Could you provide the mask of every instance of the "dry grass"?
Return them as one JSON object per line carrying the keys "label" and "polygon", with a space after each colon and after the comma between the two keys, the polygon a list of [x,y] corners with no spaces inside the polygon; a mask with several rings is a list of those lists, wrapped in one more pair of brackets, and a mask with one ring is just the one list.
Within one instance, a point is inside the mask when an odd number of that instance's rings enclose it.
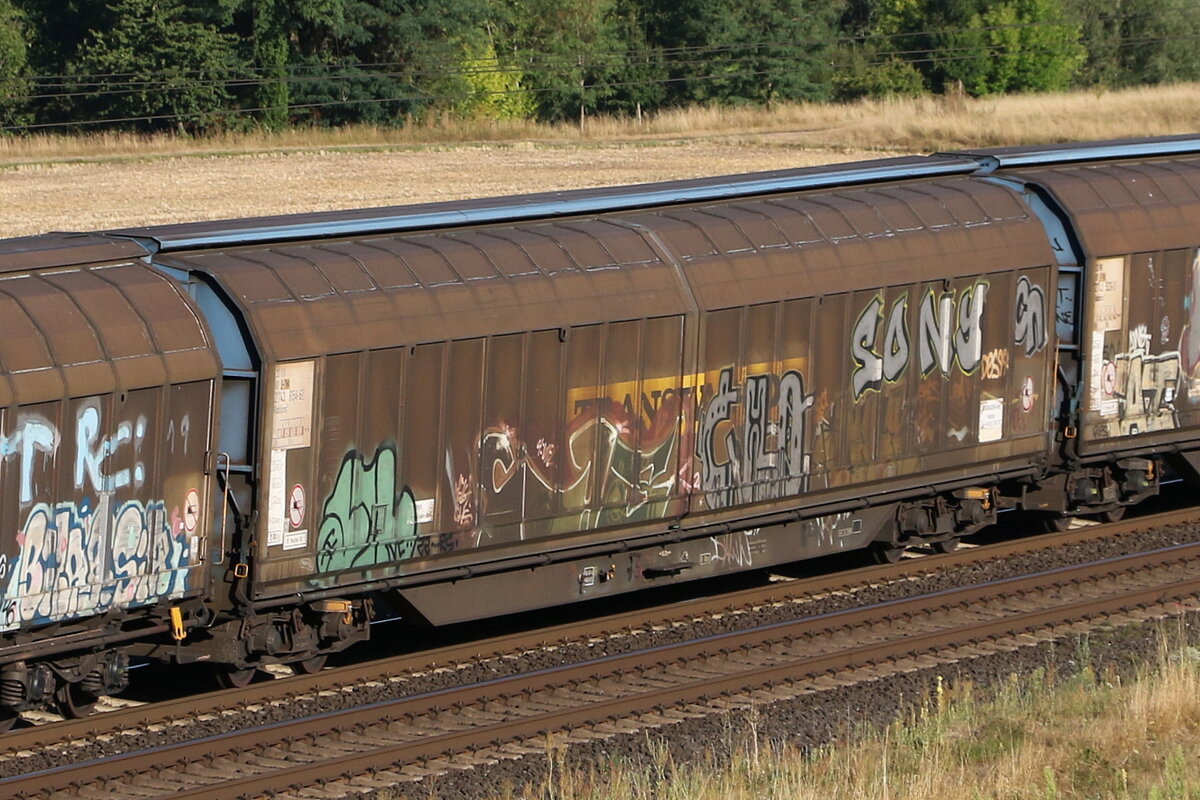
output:
{"label": "dry grass", "polygon": [[181,221],[387,205],[735,173],[968,147],[1181,133],[1200,131],[1200,85],[1181,85],[1101,94],[1035,95],[979,100],[957,97],[865,102],[846,105],[801,104],[765,109],[700,108],[658,114],[643,121],[593,119],[580,131],[577,126],[444,119],[398,129],[358,128],[224,136],[209,139],[111,134],[82,137],[35,136],[0,139],[0,237],[59,229],[87,230]]}
{"label": "dry grass", "polygon": [[277,134],[230,134],[203,139],[112,133],[84,136],[33,135],[0,140],[0,165],[78,159],[192,155],[343,148],[360,149],[519,142],[572,145],[702,137],[757,141],[763,135],[782,137],[801,146],[825,149],[932,151],[951,148],[1160,135],[1200,130],[1200,84],[1178,85],[1117,91],[1018,95],[986,99],[955,96],[870,100],[846,104],[787,104],[768,109],[753,107],[698,107],[649,115],[640,123],[632,119],[592,118],[581,131],[576,123],[544,125],[521,120],[499,121],[443,117],[399,128],[358,127],[338,129],[300,129]]}
{"label": "dry grass", "polygon": [[1129,685],[1111,678],[1107,682],[1088,672],[1055,689],[1046,675],[1017,678],[991,703],[979,703],[967,689],[907,724],[869,735],[864,741],[805,755],[783,747],[742,747],[728,764],[677,767],[664,755],[647,767],[613,764],[600,778],[561,774],[534,796],[568,800],[856,800],[869,797],[884,800],[1057,800],[1061,798],[1091,798],[1181,800],[1200,798],[1200,652],[1185,649],[1164,660],[1155,670]]}

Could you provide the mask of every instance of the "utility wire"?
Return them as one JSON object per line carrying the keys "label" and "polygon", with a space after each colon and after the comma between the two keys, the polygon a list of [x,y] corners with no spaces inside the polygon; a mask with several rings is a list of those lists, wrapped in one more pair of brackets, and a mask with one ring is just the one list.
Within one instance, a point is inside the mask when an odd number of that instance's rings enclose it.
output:
{"label": "utility wire", "polygon": [[[197,111],[16,125],[0,127],[2,131],[25,131],[133,123],[197,121],[213,120],[263,112],[278,109],[271,106],[242,107]],[[665,77],[645,80],[605,81],[584,85],[585,90],[592,91],[726,80],[744,80],[753,78],[776,77],[810,72],[805,66],[788,69],[747,69]],[[289,104],[286,109],[290,113],[326,108],[377,105],[392,103],[417,103],[434,101],[438,98],[429,92],[413,91],[386,97],[370,98],[350,98]],[[571,83],[555,87],[500,89],[473,92],[472,96],[477,98],[511,96],[515,95],[534,96],[557,92],[578,95],[579,87]],[[969,51],[967,55],[950,56],[939,54],[913,59],[907,63],[944,63],[1010,54],[1002,48],[983,50],[964,48]],[[1040,50],[1022,51],[1026,54],[1055,51],[1048,48]],[[874,63],[886,63],[886,59]]]}
{"label": "utility wire", "polygon": [[[206,78],[184,82],[177,80],[145,81],[125,84],[99,83],[71,86],[71,91],[10,96],[9,101],[24,102],[126,96],[154,90],[189,91],[204,88],[218,88],[230,91],[282,83],[290,87],[326,83],[359,83],[374,80],[434,81],[452,78],[470,79],[494,75],[517,76],[533,75],[542,77],[569,76],[575,79],[580,71],[595,71],[627,66],[627,60],[608,61],[577,55],[562,59],[558,69],[534,71],[519,65],[505,64],[461,64],[459,69],[444,71],[421,70],[409,71],[358,71],[357,65],[339,66],[357,71],[334,74],[251,79],[244,77]],[[915,64],[954,62],[961,59],[956,53],[967,53],[969,57],[1044,53],[1051,51],[1026,48],[1016,51],[1008,51],[1003,44],[996,44],[995,49],[981,50],[978,46],[964,45],[958,47],[942,48],[932,55],[927,48],[904,50],[874,50],[866,66],[879,66],[897,60]],[[756,52],[762,48],[784,46],[774,44],[754,43],[740,46],[739,50],[757,51],[717,61],[723,66],[787,57],[783,54]],[[1119,46],[1128,46],[1200,40],[1200,36],[1175,36],[1120,40]],[[682,68],[712,64],[714,60],[697,58],[660,64],[664,67]],[[600,54],[606,58],[613,54]]]}

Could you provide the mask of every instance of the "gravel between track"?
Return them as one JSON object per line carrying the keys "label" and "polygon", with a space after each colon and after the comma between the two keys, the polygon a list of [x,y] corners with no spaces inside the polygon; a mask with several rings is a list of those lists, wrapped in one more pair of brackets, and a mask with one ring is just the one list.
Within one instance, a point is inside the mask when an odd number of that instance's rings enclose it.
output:
{"label": "gravel between track", "polygon": [[[1200,524],[1171,526],[1136,532],[1121,537],[941,571],[912,580],[872,586],[846,594],[834,593],[798,603],[765,606],[743,613],[722,615],[719,619],[695,620],[689,624],[623,635],[601,641],[568,644],[550,651],[528,652],[498,659],[489,659],[412,676],[402,681],[385,681],[345,688],[341,691],[288,700],[278,704],[247,707],[233,713],[153,730],[132,732],[98,740],[79,740],[62,749],[51,748],[0,761],[0,775],[7,777],[85,759],[100,758],[140,747],[177,741],[349,707],[473,683],[557,665],[679,642],[714,634],[808,616],[814,616],[971,584],[1012,577],[1062,566],[1200,540]],[[861,717],[858,705],[833,707],[854,710],[854,718],[865,722],[875,720],[874,703],[861,701]],[[799,729],[793,735],[804,739]],[[790,730],[782,723],[778,730]]]}
{"label": "gravel between track", "polygon": [[602,780],[605,766],[619,760],[633,770],[641,766],[651,770],[664,764],[719,764],[732,758],[756,736],[760,747],[769,752],[769,745],[780,743],[805,749],[848,737],[867,727],[880,728],[933,704],[939,680],[944,689],[968,682],[981,700],[1015,674],[1029,674],[1039,669],[1060,682],[1088,666],[1100,675],[1129,677],[1158,655],[1164,629],[1193,643],[1200,642],[1200,612],[1191,612],[1165,627],[1134,623],[1060,641],[1027,646],[1011,652],[999,652],[948,665],[919,669],[879,680],[838,687],[774,703],[756,704],[752,710],[738,709],[651,729],[633,730],[590,741],[540,753],[430,776],[418,783],[354,795],[365,800],[398,800],[436,797],[440,800],[482,800],[486,798],[543,796],[536,788],[545,786],[550,775],[573,771]]}

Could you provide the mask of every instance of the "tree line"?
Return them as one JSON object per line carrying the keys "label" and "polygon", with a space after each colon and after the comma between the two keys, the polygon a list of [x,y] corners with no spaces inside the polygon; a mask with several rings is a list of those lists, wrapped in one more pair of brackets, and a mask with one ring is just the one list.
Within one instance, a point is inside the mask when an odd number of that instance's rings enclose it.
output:
{"label": "tree line", "polygon": [[260,127],[275,130],[291,125],[396,124],[434,114],[560,121],[595,115],[631,115],[690,104],[763,104],[962,91],[972,96],[1089,87],[1113,88],[1200,79],[1200,0],[331,0],[113,0],[109,3],[0,0],[0,126],[6,131],[119,129],[199,133]]}

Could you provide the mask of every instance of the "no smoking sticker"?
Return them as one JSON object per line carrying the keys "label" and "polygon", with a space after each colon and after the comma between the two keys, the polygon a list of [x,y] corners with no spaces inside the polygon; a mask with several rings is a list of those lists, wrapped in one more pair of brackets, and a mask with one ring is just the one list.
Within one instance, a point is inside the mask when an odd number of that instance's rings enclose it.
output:
{"label": "no smoking sticker", "polygon": [[199,498],[198,491],[193,488],[187,492],[184,505],[183,514],[183,520],[185,531],[191,534],[196,528],[198,523],[199,507]]}
{"label": "no smoking sticker", "polygon": [[1116,367],[1114,363],[1110,361],[1103,364],[1102,371],[1102,384],[1104,394],[1110,395],[1114,394],[1116,386]]}
{"label": "no smoking sticker", "polygon": [[297,528],[304,522],[306,506],[305,493],[303,487],[297,483],[291,490],[288,507],[289,520],[292,527]]}
{"label": "no smoking sticker", "polygon": [[1034,383],[1033,378],[1027,376],[1023,384],[1021,394],[1021,402],[1023,411],[1027,412],[1031,410],[1034,404],[1035,395],[1034,392]]}

